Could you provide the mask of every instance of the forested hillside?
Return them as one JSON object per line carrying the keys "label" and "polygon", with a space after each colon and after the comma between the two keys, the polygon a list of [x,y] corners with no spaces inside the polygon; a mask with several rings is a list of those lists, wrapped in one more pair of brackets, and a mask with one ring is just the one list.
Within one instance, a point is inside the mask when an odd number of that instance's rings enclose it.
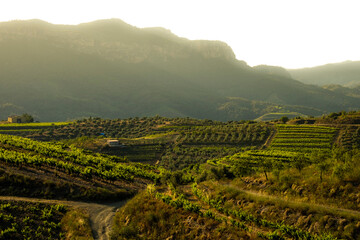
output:
{"label": "forested hillside", "polygon": [[358,98],[318,87],[306,85],[293,79],[283,70],[270,71],[263,67],[251,68],[244,62],[236,59],[230,47],[224,43],[216,41],[192,41],[176,36],[168,30],[157,28],[136,28],[116,19],[111,19],[73,26],[67,25],[54,25],[38,20],[4,22],[0,24],[0,64],[2,68],[0,78],[0,118],[4,119],[11,114],[20,114],[27,112],[34,116],[36,120],[47,121],[59,121],[92,116],[110,118],[122,118],[138,116],[153,116],[157,114],[164,116],[206,118],[226,121],[231,120],[254,119],[270,112],[296,112],[307,115],[320,115],[325,112],[359,108]]}

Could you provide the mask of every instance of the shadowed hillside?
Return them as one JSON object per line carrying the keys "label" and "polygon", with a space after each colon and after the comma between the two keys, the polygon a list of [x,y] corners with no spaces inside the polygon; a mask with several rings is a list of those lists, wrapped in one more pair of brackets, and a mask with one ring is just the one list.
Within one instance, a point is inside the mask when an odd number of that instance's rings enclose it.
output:
{"label": "shadowed hillside", "polygon": [[[92,116],[98,116],[108,118],[122,118],[136,116],[162,115],[172,117],[190,117],[223,120],[253,119],[269,112],[284,111],[275,109],[279,104],[289,106],[296,112],[316,115],[321,112],[358,108],[360,103],[357,98],[317,87],[306,85],[292,79],[285,74],[277,74],[248,66],[245,62],[236,60],[232,49],[223,42],[213,41],[192,41],[178,37],[167,30],[159,28],[150,28],[140,29],[129,25],[117,19],[112,19],[77,25],[78,26],[54,25],[38,20],[5,22],[0,24],[0,64],[2,68],[0,75],[0,120],[11,114],[31,113],[37,119],[43,121],[57,121]],[[254,106],[249,106],[249,101],[267,103],[259,103],[260,109],[254,110]],[[241,98],[245,100],[234,102],[233,98]],[[276,106],[270,109],[268,105]]]}
{"label": "shadowed hillside", "polygon": [[311,68],[297,69],[288,70],[294,79],[296,79],[307,84],[326,85],[333,84],[337,84],[342,85],[348,87],[354,87],[360,85],[360,61],[347,61],[340,63],[328,64],[316,67]]}

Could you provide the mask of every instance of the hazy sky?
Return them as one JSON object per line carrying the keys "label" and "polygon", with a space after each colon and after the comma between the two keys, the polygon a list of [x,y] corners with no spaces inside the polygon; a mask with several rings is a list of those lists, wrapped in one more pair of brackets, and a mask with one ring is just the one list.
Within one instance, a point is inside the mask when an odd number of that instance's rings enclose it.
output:
{"label": "hazy sky", "polygon": [[159,26],[169,29],[178,36],[194,39],[222,40],[231,46],[238,59],[246,61],[251,66],[262,64],[283,66],[289,68],[296,68],[313,66],[333,62],[339,62],[347,60],[360,60],[360,13],[360,0],[198,0],[0,0],[0,21],[7,21],[17,19],[41,19],[52,23],[63,24],[76,24],[100,19],[119,18],[132,25],[139,27],[152,27]]}

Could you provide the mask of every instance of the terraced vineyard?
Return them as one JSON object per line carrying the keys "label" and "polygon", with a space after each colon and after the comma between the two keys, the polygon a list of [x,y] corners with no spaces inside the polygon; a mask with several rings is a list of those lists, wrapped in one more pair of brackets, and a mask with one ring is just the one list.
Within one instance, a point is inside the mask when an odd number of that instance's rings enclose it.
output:
{"label": "terraced vineyard", "polygon": [[358,148],[360,147],[360,127],[358,126],[348,126],[341,131],[340,130],[339,142],[337,143],[347,149],[351,149],[355,147]]}
{"label": "terraced vineyard", "polygon": [[235,176],[242,176],[252,174],[258,172],[264,172],[267,179],[267,173],[275,169],[280,169],[292,167],[300,169],[309,164],[311,156],[314,152],[318,152],[329,151],[332,147],[333,142],[338,129],[330,127],[303,125],[277,125],[277,132],[268,149],[260,150],[246,150],[221,158],[215,158],[207,161],[208,164],[219,167],[223,166],[231,169]]}
{"label": "terraced vineyard", "polygon": [[231,171],[235,176],[239,177],[252,174],[258,172],[264,172],[267,178],[267,173],[275,169],[280,169],[292,166],[296,162],[300,161],[306,164],[309,160],[307,156],[295,152],[276,150],[249,150],[232,155],[224,157],[225,158],[207,160],[207,163],[213,166],[218,167],[225,167],[231,169]]}
{"label": "terraced vineyard", "polygon": [[329,127],[306,125],[277,125],[277,133],[270,146],[270,149],[304,153],[309,152],[316,150],[326,150],[331,149],[338,129],[337,128]]}
{"label": "terraced vineyard", "polygon": [[255,145],[263,143],[271,132],[271,127],[265,124],[245,124],[232,123],[228,124],[224,124],[216,126],[197,126],[187,130],[180,131],[180,135],[177,142],[184,144],[193,144],[197,145],[204,144],[223,144],[243,146],[248,145]]}

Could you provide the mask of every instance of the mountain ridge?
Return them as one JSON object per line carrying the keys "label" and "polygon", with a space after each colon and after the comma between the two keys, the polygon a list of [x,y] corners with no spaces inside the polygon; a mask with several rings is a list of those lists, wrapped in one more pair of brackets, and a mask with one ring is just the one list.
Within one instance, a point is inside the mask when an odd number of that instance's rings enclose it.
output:
{"label": "mountain ridge", "polygon": [[[224,108],[231,98],[242,98],[251,101],[267,102],[276,105],[292,106],[292,112],[304,113],[305,109],[318,109],[314,113],[345,110],[359,107],[358,98],[318,87],[304,84],[288,76],[279,68],[273,73],[268,69],[252,68],[243,61],[236,59],[231,47],[221,41],[191,40],[178,37],[167,30],[156,28],[136,28],[120,20],[112,19],[76,25],[55,25],[37,20],[0,23],[0,65],[4,69],[0,73],[0,84],[5,87],[0,89],[0,118],[4,119],[10,114],[18,114],[22,111],[28,112],[41,121],[58,121],[91,116],[97,116],[107,118],[124,118],[138,116],[160,115],[173,117],[180,116],[187,116],[195,118],[208,118],[221,121],[258,118],[265,113],[261,109],[261,115],[257,115],[247,102],[238,101],[231,104],[232,110],[227,112]],[[293,106],[303,106],[298,112]]]}
{"label": "mountain ridge", "polygon": [[346,61],[342,62],[336,63],[331,63],[323,65],[312,67],[297,69],[286,69],[291,74],[293,78],[307,84],[313,84],[323,86],[321,85],[338,84],[342,85],[345,87],[355,87],[360,85],[360,61]]}

